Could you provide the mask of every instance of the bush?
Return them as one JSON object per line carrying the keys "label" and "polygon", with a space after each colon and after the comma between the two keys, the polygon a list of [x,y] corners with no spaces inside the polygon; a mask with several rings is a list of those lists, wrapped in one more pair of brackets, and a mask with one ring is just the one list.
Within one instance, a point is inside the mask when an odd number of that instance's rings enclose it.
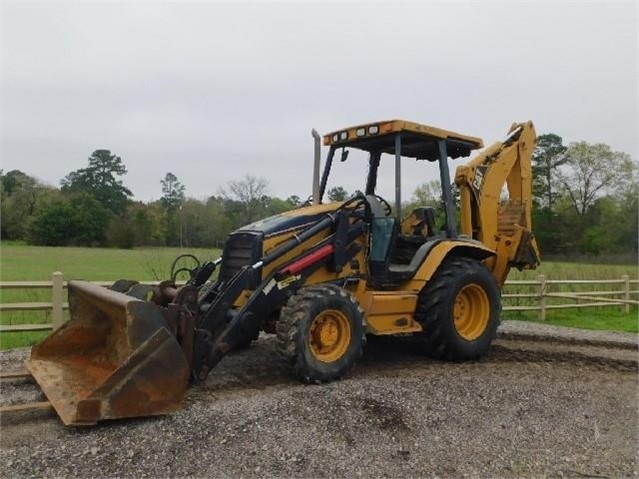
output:
{"label": "bush", "polygon": [[69,232],[72,228],[72,208],[68,201],[64,200],[59,200],[51,203],[46,207],[44,207],[31,223],[28,232],[28,240],[30,244],[49,246],[61,246],[69,244]]}
{"label": "bush", "polygon": [[31,244],[51,246],[60,246],[72,244],[87,246],[92,246],[104,243],[105,232],[110,220],[110,212],[89,194],[82,193],[67,199],[55,200],[42,208],[29,227],[28,239]]}

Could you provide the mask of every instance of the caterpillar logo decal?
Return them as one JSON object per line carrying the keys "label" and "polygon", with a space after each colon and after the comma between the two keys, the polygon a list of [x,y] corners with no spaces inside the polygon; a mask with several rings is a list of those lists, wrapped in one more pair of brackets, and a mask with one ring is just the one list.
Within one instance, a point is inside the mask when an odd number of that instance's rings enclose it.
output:
{"label": "caterpillar logo decal", "polygon": [[477,167],[475,172],[475,176],[471,184],[473,190],[476,197],[479,198],[479,192],[482,187],[485,175],[488,169],[488,165],[482,165]]}

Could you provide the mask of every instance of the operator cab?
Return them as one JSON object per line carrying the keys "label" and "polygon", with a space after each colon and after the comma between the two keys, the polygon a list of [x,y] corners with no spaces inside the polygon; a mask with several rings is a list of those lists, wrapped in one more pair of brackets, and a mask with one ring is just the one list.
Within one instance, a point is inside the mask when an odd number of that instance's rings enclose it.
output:
{"label": "operator cab", "polygon": [[[481,138],[468,136],[434,127],[401,120],[392,120],[351,127],[324,135],[323,142],[329,149],[319,187],[319,202],[323,197],[336,153],[339,149],[341,161],[347,161],[349,148],[367,152],[368,166],[364,194],[371,211],[370,246],[368,256],[370,279],[379,286],[394,284],[411,278],[423,261],[430,248],[443,238],[457,238],[456,217],[447,158],[469,157],[471,151],[484,147]],[[403,220],[401,200],[401,163],[408,159],[438,162],[442,194],[442,203],[445,220],[443,234],[437,234],[435,227],[436,212],[433,208],[418,207]],[[388,201],[377,194],[378,172],[382,155],[389,155],[394,159],[395,187],[394,209]],[[384,177],[381,181],[388,182]]]}

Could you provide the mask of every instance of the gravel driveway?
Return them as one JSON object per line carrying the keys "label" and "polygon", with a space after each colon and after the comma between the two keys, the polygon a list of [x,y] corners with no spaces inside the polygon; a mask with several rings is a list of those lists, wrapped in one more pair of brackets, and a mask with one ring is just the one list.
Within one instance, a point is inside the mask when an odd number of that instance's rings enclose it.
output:
{"label": "gravel driveway", "polygon": [[[372,337],[360,365],[344,380],[321,386],[300,385],[292,379],[276,357],[272,337],[261,337],[250,350],[227,356],[204,383],[190,390],[184,410],[170,416],[106,422],[94,428],[65,428],[53,412],[24,412],[3,416],[1,433],[0,477],[258,477],[267,476],[290,477],[637,477],[637,335],[615,335],[611,338],[599,333],[577,333],[571,336],[556,328],[532,330],[505,322],[501,336],[482,360],[468,363],[441,363],[424,358],[405,340]],[[3,404],[41,399],[36,386],[24,380],[3,383],[0,399]],[[0,353],[3,370],[18,369],[27,353],[26,349]]]}

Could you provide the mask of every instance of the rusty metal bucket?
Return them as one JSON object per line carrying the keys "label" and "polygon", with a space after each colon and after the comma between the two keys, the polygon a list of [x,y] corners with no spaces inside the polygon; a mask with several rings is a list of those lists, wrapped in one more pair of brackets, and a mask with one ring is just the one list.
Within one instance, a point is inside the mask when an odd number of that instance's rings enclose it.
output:
{"label": "rusty metal bucket", "polygon": [[66,425],[91,425],[100,420],[164,414],[180,409],[187,387],[190,371],[183,350],[167,328],[161,308],[154,304],[83,281],[69,281],[69,297],[70,321],[33,348],[27,366],[48,399]]}

